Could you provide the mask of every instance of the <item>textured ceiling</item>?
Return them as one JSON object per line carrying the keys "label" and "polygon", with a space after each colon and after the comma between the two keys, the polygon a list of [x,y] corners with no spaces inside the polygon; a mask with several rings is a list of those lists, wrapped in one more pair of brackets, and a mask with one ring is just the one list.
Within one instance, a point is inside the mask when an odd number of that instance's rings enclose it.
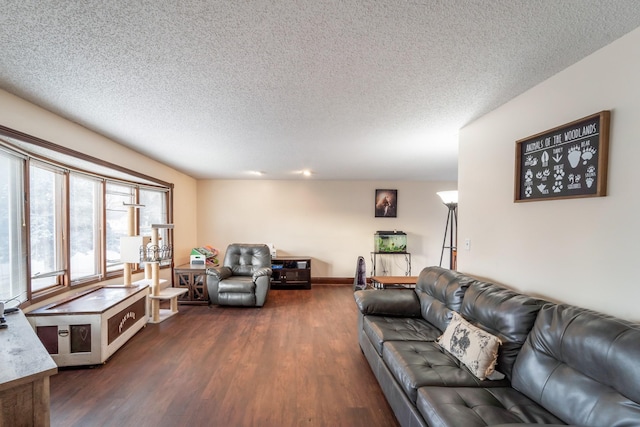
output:
{"label": "textured ceiling", "polygon": [[448,180],[457,178],[457,130],[640,25],[640,3],[636,0],[444,0],[440,1],[362,0],[261,0],[209,1],[199,0],[75,1],[3,0],[0,17],[0,87],[197,178],[252,178],[248,171],[264,171],[264,179],[292,179],[302,168],[314,171],[311,179]]}

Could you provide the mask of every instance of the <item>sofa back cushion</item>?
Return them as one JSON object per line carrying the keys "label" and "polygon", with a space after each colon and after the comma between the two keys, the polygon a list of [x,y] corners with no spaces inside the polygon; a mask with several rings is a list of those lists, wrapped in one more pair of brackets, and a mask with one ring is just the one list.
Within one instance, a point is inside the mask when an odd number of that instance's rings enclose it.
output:
{"label": "sofa back cushion", "polygon": [[498,337],[502,343],[499,350],[496,370],[502,373],[511,379],[511,373],[517,356],[535,322],[537,314],[545,302],[541,300],[504,288],[492,283],[476,281],[470,285],[465,294],[460,310],[460,314],[473,324]]}
{"label": "sofa back cushion", "polygon": [[517,359],[513,372],[512,386],[546,408],[566,423],[587,426],[604,426],[613,427],[638,425],[640,418],[640,325],[632,324],[616,318],[574,306],[549,304],[541,309],[531,332]]}
{"label": "sofa back cushion", "polygon": [[229,245],[226,251],[223,265],[231,269],[233,275],[246,276],[250,276],[258,269],[267,267],[271,268],[271,256],[269,247],[265,244],[245,244],[235,243]]}
{"label": "sofa back cushion", "polygon": [[469,285],[474,279],[461,273],[434,266],[424,268],[419,275],[417,282],[415,291],[420,301],[421,311],[422,317],[441,331],[445,330],[451,318],[452,311],[459,311],[465,292]]}

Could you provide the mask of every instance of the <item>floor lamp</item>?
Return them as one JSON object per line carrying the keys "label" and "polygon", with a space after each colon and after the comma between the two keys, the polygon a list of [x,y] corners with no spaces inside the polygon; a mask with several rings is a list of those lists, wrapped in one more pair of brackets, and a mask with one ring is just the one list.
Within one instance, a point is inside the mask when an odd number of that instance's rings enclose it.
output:
{"label": "floor lamp", "polygon": [[[446,249],[449,249],[449,267],[451,270],[455,270],[457,266],[457,215],[458,191],[443,191],[437,193],[447,207],[448,211],[442,248],[440,262],[439,266],[442,266],[443,256]],[[447,234],[449,237],[449,243],[447,247]]]}

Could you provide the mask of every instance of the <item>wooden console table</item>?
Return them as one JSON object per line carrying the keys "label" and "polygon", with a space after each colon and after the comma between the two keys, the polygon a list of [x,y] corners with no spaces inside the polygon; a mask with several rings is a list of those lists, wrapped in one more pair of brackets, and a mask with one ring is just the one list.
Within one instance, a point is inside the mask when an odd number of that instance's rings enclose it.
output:
{"label": "wooden console table", "polygon": [[209,266],[205,265],[184,264],[174,268],[174,279],[173,286],[176,288],[187,289],[187,292],[181,296],[177,301],[182,304],[209,305],[209,300],[208,291],[206,283],[206,270]]}
{"label": "wooden console table", "polygon": [[50,376],[57,374],[57,366],[40,341],[22,312],[17,312],[5,315],[8,327],[0,330],[0,424],[18,426],[50,426]]}
{"label": "wooden console table", "polygon": [[272,259],[272,276],[271,289],[311,289],[311,258],[304,256],[286,256],[278,257]]}

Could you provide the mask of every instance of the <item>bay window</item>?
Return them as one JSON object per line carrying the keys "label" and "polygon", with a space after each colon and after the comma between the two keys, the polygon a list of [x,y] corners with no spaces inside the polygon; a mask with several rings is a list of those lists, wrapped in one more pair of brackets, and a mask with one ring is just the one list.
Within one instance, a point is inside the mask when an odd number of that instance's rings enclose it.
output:
{"label": "bay window", "polygon": [[[120,238],[129,234],[128,204],[139,204],[134,222],[135,234],[150,236],[152,224],[163,224],[171,222],[171,197],[172,185],[31,136],[20,133],[0,125],[0,303],[12,300],[17,304],[41,299],[77,287],[122,276],[124,267],[120,254]],[[161,245],[171,246],[172,231],[160,228]]]}

